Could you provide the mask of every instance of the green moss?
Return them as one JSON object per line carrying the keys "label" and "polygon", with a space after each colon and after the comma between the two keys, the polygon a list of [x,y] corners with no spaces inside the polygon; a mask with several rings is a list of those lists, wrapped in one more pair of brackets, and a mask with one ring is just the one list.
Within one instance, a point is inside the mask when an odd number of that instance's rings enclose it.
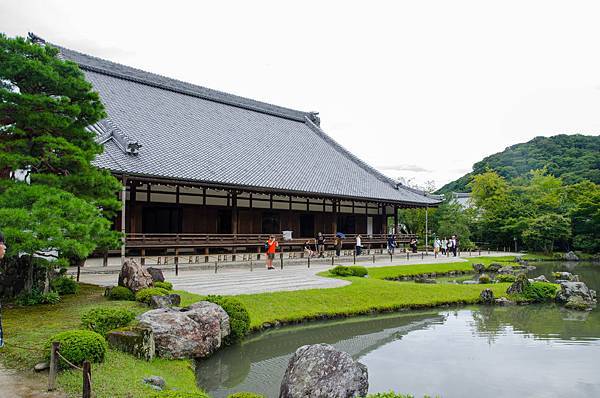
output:
{"label": "green moss", "polygon": [[98,307],[99,308],[94,308],[84,313],[81,318],[82,326],[87,329],[94,331],[104,336],[105,336],[107,332],[116,328],[127,326],[135,317],[136,314],[131,310],[120,308]]}
{"label": "green moss", "polygon": [[512,274],[499,274],[495,276],[496,281],[503,283],[511,283],[515,282],[516,278],[516,276]]}
{"label": "green moss", "polygon": [[135,295],[135,300],[141,302],[149,304],[152,296],[161,296],[168,295],[169,291],[165,289],[157,287],[153,287],[149,288],[145,288],[138,291]]}

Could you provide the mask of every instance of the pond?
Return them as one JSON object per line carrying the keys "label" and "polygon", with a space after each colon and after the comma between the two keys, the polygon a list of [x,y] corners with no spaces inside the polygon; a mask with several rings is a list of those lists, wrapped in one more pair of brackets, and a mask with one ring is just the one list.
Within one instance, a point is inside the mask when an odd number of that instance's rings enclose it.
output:
{"label": "pond", "polygon": [[[222,350],[209,359],[196,362],[197,383],[214,397],[225,397],[234,391],[254,391],[269,397],[277,397],[281,380],[290,357],[297,348],[306,344],[327,343],[347,352],[368,367],[370,392],[394,390],[420,397],[427,395],[444,397],[585,397],[600,397],[600,311],[584,312],[571,311],[550,304],[510,307],[492,307],[476,306],[414,311],[322,322],[315,322],[268,331],[251,337],[241,344]],[[538,268],[531,276],[545,274],[549,279],[552,271],[569,271],[580,275],[590,288],[600,291],[600,264],[534,263]]]}

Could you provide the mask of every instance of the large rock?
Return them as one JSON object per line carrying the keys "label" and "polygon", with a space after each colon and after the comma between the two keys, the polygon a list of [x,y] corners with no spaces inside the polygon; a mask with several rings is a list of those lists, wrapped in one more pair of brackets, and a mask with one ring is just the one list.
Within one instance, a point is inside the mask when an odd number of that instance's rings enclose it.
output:
{"label": "large rock", "polygon": [[107,341],[110,347],[133,355],[135,357],[149,361],[153,359],[155,354],[155,343],[153,333],[149,327],[137,326],[126,330],[117,330],[108,332],[107,336]]}
{"label": "large rock", "polygon": [[517,278],[515,282],[511,284],[511,286],[507,289],[506,293],[511,294],[518,294],[523,293],[525,289],[529,286],[530,283],[525,274],[520,274]]}
{"label": "large rock", "polygon": [[563,257],[565,261],[579,261],[579,259],[577,255],[572,251],[568,251],[570,252],[565,253]]}
{"label": "large rock", "polygon": [[568,304],[570,308],[577,309],[588,309],[592,307],[597,303],[596,296],[596,291],[589,289],[585,283],[582,282],[560,281],[561,290],[557,293],[556,299],[558,302]]}
{"label": "large rock", "polygon": [[124,262],[118,278],[118,285],[127,287],[133,291],[134,293],[144,288],[150,287],[153,281],[151,276],[143,267],[139,265],[132,259],[131,259]]}
{"label": "large rock", "polygon": [[306,345],[298,348],[290,360],[282,381],[279,398],[323,397],[334,398],[365,397],[368,390],[368,374],[366,366],[353,360],[349,354],[339,351],[327,344],[318,344],[314,345]]}
{"label": "large rock", "polygon": [[503,267],[501,264],[497,263],[491,263],[487,268],[486,270],[489,272],[497,272]]}
{"label": "large rock", "polygon": [[480,273],[482,273],[485,269],[485,268],[484,264],[478,263],[473,263],[472,266],[475,272]]}
{"label": "large rock", "polygon": [[163,273],[161,269],[152,267],[149,267],[145,270],[151,275],[153,282],[164,282],[165,280]]}
{"label": "large rock", "polygon": [[149,304],[151,308],[159,308],[176,307],[180,305],[181,299],[180,295],[176,294],[171,294],[163,296],[151,296]]}
{"label": "large rock", "polygon": [[501,268],[496,272],[499,274],[511,274],[514,272],[514,268],[511,266],[505,266]]}
{"label": "large rock", "polygon": [[550,281],[544,276],[546,275],[541,275],[537,277],[532,279],[532,281],[537,282],[541,282],[550,283]]}
{"label": "large rock", "polygon": [[218,304],[203,301],[186,308],[162,308],[149,311],[138,316],[141,325],[149,327],[153,331],[156,347],[156,352],[160,357],[175,359],[208,357],[221,346],[223,338],[227,336],[230,332],[228,315]]}
{"label": "large rock", "polygon": [[492,290],[488,288],[485,289],[480,292],[480,299],[482,303],[487,304],[493,304],[495,300],[494,299],[494,294]]}

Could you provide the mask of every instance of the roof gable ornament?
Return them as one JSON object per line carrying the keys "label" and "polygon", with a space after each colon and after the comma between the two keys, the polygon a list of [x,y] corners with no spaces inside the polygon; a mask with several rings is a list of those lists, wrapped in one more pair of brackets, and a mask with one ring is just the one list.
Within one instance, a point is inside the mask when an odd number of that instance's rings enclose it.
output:
{"label": "roof gable ornament", "polygon": [[139,154],[139,150],[143,146],[137,141],[132,139],[128,136],[115,124],[108,118],[106,118],[92,126],[91,130],[96,130],[99,137],[99,143],[102,144],[112,139],[116,144],[124,153],[135,156]]}
{"label": "roof gable ornament", "polygon": [[45,45],[46,41],[44,39],[37,35],[32,32],[28,32],[28,39],[34,44],[36,44]]}
{"label": "roof gable ornament", "polygon": [[315,125],[320,126],[320,121],[319,112],[316,112],[312,111],[314,112],[309,112],[307,116]]}

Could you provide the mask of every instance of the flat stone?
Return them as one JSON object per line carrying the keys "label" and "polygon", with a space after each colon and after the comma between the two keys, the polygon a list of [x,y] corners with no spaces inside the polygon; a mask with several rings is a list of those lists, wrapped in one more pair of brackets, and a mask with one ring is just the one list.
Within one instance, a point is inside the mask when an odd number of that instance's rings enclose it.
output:
{"label": "flat stone", "polygon": [[49,369],[50,366],[48,362],[42,362],[40,363],[39,363],[34,366],[34,370],[37,372],[40,372]]}
{"label": "flat stone", "polygon": [[153,333],[150,328],[142,326],[138,326],[125,330],[120,331],[118,330],[108,332],[106,338],[110,347],[117,350],[128,353],[138,358],[148,361],[153,360],[155,353],[155,343]]}
{"label": "flat stone", "polygon": [[162,377],[158,376],[149,376],[151,377],[142,378],[144,383],[154,387],[157,387],[158,390],[162,390],[165,388],[166,384],[165,380]]}
{"label": "flat stone", "polygon": [[176,294],[171,294],[163,296],[151,296],[149,304],[151,308],[160,308],[175,307],[180,305],[181,299],[180,295]]}
{"label": "flat stone", "polygon": [[543,275],[541,275],[535,278],[531,279],[531,281],[537,282],[541,282],[550,283],[550,281]]}
{"label": "flat stone", "polygon": [[164,282],[165,280],[163,273],[161,269],[152,267],[145,268],[147,269],[145,270],[151,275],[153,282]]}

